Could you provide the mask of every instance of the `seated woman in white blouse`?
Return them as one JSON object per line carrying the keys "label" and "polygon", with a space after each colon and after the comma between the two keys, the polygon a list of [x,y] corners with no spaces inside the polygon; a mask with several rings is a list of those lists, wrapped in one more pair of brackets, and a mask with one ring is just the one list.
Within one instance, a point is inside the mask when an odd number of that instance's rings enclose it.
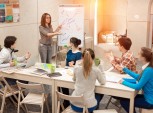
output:
{"label": "seated woman in white blouse", "polygon": [[[12,60],[16,60],[18,62],[23,62],[29,59],[31,55],[29,52],[25,54],[25,55],[21,57],[17,57],[14,53],[14,51],[16,47],[16,42],[17,38],[14,36],[7,36],[4,41],[4,47],[0,52],[0,69],[2,68],[11,67],[15,66],[15,62]],[[7,80],[11,80],[11,81],[15,79],[9,79]]]}
{"label": "seated woman in white blouse", "polygon": [[[79,96],[83,95],[84,97],[84,102],[87,107],[89,112],[94,112],[92,111],[99,108],[99,104],[103,96],[103,95],[95,93],[95,84],[97,79],[101,85],[105,84],[106,82],[106,78],[103,72],[98,68],[94,66],[93,65],[95,57],[95,54],[93,50],[91,49],[85,49],[82,55],[82,66],[79,67],[79,66],[74,69],[74,75],[73,79],[75,82],[75,89],[72,94],[74,96]],[[74,111],[79,112],[83,112],[83,108],[79,105],[83,105],[83,103],[79,103],[74,101],[71,101],[71,107]]]}

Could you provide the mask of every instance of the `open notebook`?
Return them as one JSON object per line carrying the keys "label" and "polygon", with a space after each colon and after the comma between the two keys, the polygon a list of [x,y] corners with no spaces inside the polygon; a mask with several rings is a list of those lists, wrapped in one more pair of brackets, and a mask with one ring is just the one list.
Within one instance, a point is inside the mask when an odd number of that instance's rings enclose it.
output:
{"label": "open notebook", "polygon": [[121,75],[121,74],[114,72],[110,72],[106,71],[105,73],[106,77],[106,81],[108,82],[112,82],[117,83],[123,78],[119,76]]}

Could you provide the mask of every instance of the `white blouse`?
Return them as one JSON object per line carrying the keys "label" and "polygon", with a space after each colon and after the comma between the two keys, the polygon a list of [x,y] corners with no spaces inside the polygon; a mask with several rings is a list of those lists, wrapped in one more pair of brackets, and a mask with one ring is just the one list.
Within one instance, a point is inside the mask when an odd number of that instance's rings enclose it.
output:
{"label": "white blouse", "polygon": [[8,48],[6,48],[4,47],[0,52],[0,68],[3,68],[11,66],[10,65],[10,63],[9,62],[14,59],[15,59],[19,62],[24,62],[26,60],[25,56],[19,57],[17,57],[13,52],[11,56],[11,54],[12,50]]}

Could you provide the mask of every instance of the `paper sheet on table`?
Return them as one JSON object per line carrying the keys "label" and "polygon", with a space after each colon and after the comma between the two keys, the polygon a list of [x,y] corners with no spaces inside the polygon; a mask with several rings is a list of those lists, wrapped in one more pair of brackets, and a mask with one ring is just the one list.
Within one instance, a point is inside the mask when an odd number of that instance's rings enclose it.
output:
{"label": "paper sheet on table", "polygon": [[16,72],[20,70],[14,67],[7,67],[9,68],[4,68],[0,70],[1,71],[4,73],[11,74]]}
{"label": "paper sheet on table", "polygon": [[114,76],[106,76],[106,81],[108,82],[112,82],[117,83],[123,78],[121,78]]}
{"label": "paper sheet on table", "polygon": [[56,69],[56,72],[58,72],[62,74],[63,75],[68,75],[73,76],[73,70],[71,69],[64,69],[60,70]]}

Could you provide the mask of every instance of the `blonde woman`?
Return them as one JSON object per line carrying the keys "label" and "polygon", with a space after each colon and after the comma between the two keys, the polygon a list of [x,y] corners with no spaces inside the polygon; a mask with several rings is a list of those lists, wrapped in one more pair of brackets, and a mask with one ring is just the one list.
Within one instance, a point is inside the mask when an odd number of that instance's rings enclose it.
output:
{"label": "blonde woman", "polygon": [[[93,66],[94,61],[95,57],[94,51],[91,49],[85,49],[82,56],[82,67],[78,67],[74,69],[74,76],[73,80],[75,81],[75,89],[72,95],[75,96],[81,96],[83,93],[85,102],[86,106],[87,104],[88,110],[89,112],[93,112],[93,110],[97,109],[102,98],[102,95],[98,94],[95,94],[94,89],[95,91],[95,84],[97,79],[101,85],[105,84],[106,80],[105,76],[98,68]],[[78,103],[74,102],[71,102],[71,106],[74,111],[78,112],[82,112],[83,110],[84,109],[80,107]]]}

